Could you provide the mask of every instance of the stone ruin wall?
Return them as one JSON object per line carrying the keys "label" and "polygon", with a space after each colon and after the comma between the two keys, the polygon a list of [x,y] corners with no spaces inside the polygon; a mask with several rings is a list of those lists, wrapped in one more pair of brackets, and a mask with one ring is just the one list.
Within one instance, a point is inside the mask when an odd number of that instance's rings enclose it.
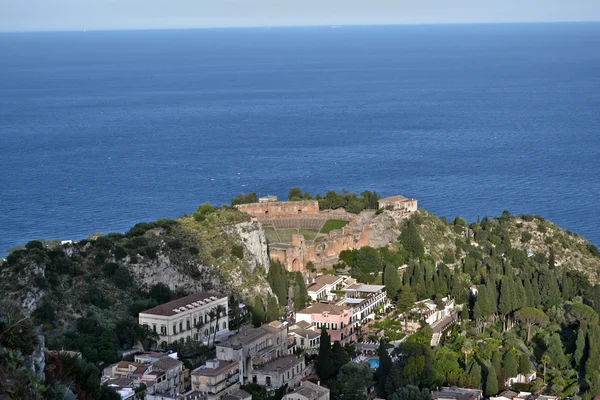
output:
{"label": "stone ruin wall", "polygon": [[[340,230],[333,230],[324,238],[317,241],[306,241],[303,235],[297,234],[292,235],[292,242],[288,244],[277,244],[269,245],[269,254],[272,259],[280,261],[288,271],[304,271],[307,263],[311,262],[319,269],[329,268],[338,262],[340,253],[345,250],[358,249],[362,247],[372,245],[370,224],[376,215],[372,212],[366,216],[362,214],[356,215],[348,213],[344,210],[328,210],[320,211],[318,201],[314,200],[292,202],[268,202],[237,205],[238,210],[245,212],[261,221],[293,219],[297,220],[302,219],[345,219],[351,222]],[[391,206],[395,215],[399,218],[405,218],[417,209],[417,200],[398,196],[382,199],[381,207]]]}
{"label": "stone ruin wall", "polygon": [[307,200],[305,201],[275,202],[254,203],[237,205],[236,208],[240,211],[244,212],[260,220],[264,219],[279,218],[296,218],[308,215],[309,216],[318,216],[319,212],[319,205],[317,200]]}

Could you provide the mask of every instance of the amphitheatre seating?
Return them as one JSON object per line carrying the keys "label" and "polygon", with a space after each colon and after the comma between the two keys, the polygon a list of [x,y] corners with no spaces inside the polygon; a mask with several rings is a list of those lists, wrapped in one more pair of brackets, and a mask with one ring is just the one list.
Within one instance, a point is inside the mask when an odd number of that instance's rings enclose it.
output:
{"label": "amphitheatre seating", "polygon": [[266,220],[262,222],[267,226],[272,226],[278,229],[289,229],[298,228],[313,229],[320,230],[327,219],[319,218],[279,218],[277,219]]}

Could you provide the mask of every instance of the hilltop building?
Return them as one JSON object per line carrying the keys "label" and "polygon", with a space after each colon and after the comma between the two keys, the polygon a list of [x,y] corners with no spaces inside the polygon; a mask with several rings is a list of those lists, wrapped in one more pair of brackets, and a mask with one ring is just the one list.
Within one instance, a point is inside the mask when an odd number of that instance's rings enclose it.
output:
{"label": "hilltop building", "polygon": [[[139,324],[158,334],[163,348],[176,341],[201,341],[205,343],[210,343],[216,330],[217,339],[229,335],[228,324],[228,298],[224,294],[212,292],[199,292],[158,306],[139,313]],[[223,311],[218,320],[210,320],[210,311],[215,311],[220,307]]]}

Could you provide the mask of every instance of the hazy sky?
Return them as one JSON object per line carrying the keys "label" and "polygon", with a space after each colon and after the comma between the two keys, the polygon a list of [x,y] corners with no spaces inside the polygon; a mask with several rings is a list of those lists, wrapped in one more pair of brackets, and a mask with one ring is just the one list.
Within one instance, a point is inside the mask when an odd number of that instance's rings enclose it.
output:
{"label": "hazy sky", "polygon": [[46,30],[115,29],[174,28],[234,26],[266,26],[299,25],[426,23],[562,21],[600,21],[600,0],[0,0],[0,31]]}

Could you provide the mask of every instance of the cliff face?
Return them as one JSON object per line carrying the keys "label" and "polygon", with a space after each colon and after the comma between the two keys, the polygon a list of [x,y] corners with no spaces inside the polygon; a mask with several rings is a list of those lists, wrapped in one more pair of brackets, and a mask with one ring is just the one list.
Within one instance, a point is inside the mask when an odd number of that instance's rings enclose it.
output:
{"label": "cliff face", "polygon": [[32,242],[24,249],[11,254],[0,267],[0,291],[20,305],[23,313],[28,316],[38,310],[42,313],[47,302],[57,311],[56,320],[68,323],[92,310],[102,309],[113,314],[127,314],[129,305],[157,284],[164,284],[174,292],[182,294],[205,290],[212,290],[235,295],[243,300],[250,299],[257,295],[265,298],[272,293],[265,278],[269,263],[266,238],[261,224],[233,211],[217,212],[200,222],[188,216],[174,221],[139,224],[126,234],[114,234],[87,241],[76,242],[51,249],[45,248],[37,242]]}

